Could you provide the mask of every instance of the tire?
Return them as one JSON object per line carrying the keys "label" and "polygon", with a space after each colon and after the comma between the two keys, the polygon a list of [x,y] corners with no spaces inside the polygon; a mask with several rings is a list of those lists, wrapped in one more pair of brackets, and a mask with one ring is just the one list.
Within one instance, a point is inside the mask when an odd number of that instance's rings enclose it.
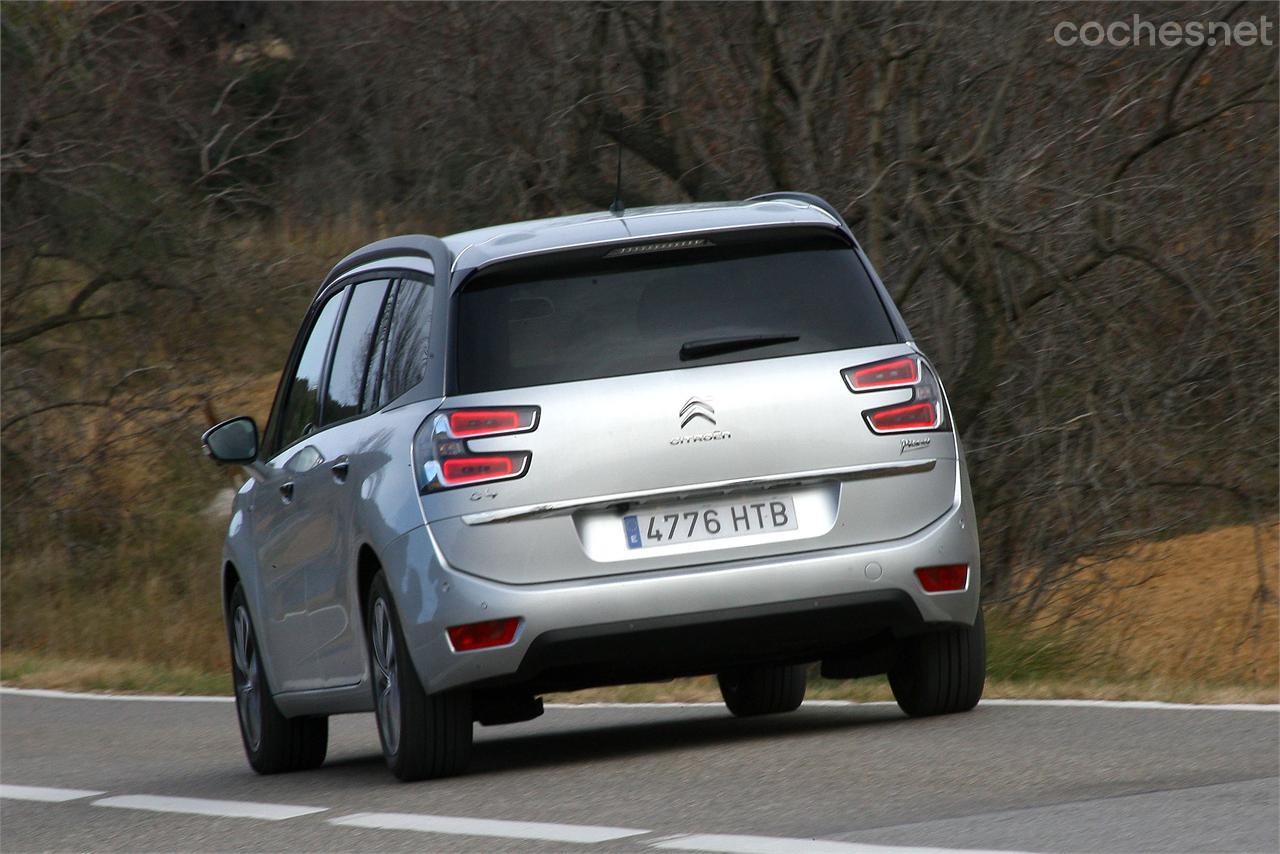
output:
{"label": "tire", "polygon": [[807,666],[803,665],[765,665],[727,671],[716,675],[724,702],[731,713],[739,718],[794,711],[802,704],[805,695]]}
{"label": "tire", "polygon": [[409,657],[401,626],[384,574],[380,570],[372,581],[365,620],[373,696],[380,741],[388,767],[402,782],[449,776],[463,772],[468,762],[472,745],[473,721],[469,691],[455,691],[427,694]]}
{"label": "tire", "polygon": [[242,585],[236,584],[229,605],[228,633],[231,652],[231,665],[237,712],[242,740],[250,766],[260,774],[272,774],[317,768],[323,763],[327,751],[328,720],[326,716],[285,717],[274,702],[261,662],[258,643]]}
{"label": "tire", "polygon": [[973,626],[960,626],[907,639],[901,645],[896,663],[888,673],[889,682],[895,699],[902,710],[913,718],[968,711],[974,708],[981,697],[985,681],[985,631],[983,614],[979,609]]}

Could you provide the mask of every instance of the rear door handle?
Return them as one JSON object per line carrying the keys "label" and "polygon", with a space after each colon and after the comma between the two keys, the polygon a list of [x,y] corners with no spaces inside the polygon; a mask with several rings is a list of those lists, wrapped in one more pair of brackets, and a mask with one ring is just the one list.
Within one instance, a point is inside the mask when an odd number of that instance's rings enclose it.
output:
{"label": "rear door handle", "polygon": [[331,471],[335,480],[339,483],[345,482],[349,471],[349,461],[344,459],[334,463],[331,467]]}
{"label": "rear door handle", "polygon": [[293,499],[295,483],[291,481],[287,481],[279,486],[279,492],[283,503],[289,504]]}

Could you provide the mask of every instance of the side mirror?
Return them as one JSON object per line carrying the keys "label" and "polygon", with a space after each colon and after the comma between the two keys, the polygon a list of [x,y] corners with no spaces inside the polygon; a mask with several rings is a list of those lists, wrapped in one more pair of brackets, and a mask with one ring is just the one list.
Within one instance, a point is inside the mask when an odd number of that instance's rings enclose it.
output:
{"label": "side mirror", "polygon": [[256,461],[258,454],[258,432],[254,420],[247,416],[240,416],[215,425],[203,434],[201,440],[205,453],[218,463],[248,465]]}

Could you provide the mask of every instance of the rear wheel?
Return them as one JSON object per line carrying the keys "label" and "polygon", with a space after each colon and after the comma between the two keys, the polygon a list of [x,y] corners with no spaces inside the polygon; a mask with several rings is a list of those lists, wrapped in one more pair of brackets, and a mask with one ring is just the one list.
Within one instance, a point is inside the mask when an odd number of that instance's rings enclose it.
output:
{"label": "rear wheel", "polygon": [[985,631],[983,615],[979,609],[973,626],[959,626],[906,639],[900,648],[897,661],[888,676],[895,699],[903,711],[914,717],[968,711],[975,707],[981,697],[985,680]]}
{"label": "rear wheel", "polygon": [[236,706],[242,739],[249,763],[257,773],[270,774],[315,768],[323,763],[327,751],[328,719],[323,716],[286,718],[275,704],[263,670],[256,637],[243,588],[237,583],[230,601],[229,635]]}
{"label": "rear wheel", "polygon": [[388,768],[401,780],[408,781],[452,775],[463,771],[469,759],[473,732],[469,691],[455,691],[432,694],[426,693],[409,658],[400,623],[383,573],[379,572],[372,582],[366,616],[372,685],[379,735]]}
{"label": "rear wheel", "polygon": [[717,678],[724,702],[732,714],[739,717],[745,717],[794,711],[803,701],[806,688],[806,665],[765,665],[738,669],[718,674]]}

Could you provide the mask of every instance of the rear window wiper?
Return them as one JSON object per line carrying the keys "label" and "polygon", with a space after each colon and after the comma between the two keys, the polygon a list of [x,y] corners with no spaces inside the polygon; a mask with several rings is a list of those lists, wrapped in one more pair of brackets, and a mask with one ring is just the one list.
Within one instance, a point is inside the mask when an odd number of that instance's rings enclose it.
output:
{"label": "rear window wiper", "polygon": [[719,355],[736,351],[799,341],[801,336],[789,334],[761,334],[697,340],[687,342],[682,345],[679,356],[681,361],[687,361]]}

